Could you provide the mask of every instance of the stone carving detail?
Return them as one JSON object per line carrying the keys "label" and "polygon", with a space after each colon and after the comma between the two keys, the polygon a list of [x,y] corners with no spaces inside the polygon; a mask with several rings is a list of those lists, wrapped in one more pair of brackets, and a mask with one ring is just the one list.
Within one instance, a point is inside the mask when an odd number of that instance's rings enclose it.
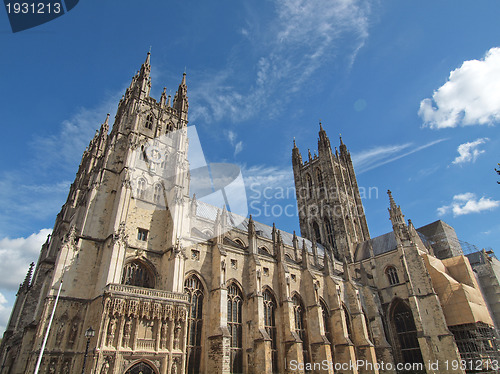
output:
{"label": "stone carving detail", "polygon": [[125,222],[121,222],[118,229],[113,235],[113,242],[118,242],[122,245],[124,246],[128,246],[128,235],[126,234],[125,227]]}
{"label": "stone carving detail", "polygon": [[180,339],[181,325],[179,321],[178,320],[175,324],[174,331],[174,349],[179,349],[180,347]]}
{"label": "stone carving detail", "polygon": [[62,374],[69,374],[70,372],[70,360],[65,360],[62,368]]}
{"label": "stone carving detail", "polygon": [[48,373],[51,374],[55,374],[56,372],[57,360],[55,359],[51,359],[50,364],[49,362]]}
{"label": "stone carving detail", "polygon": [[129,343],[132,326],[132,322],[130,318],[126,317],[125,323],[124,326],[122,342],[122,346],[128,346]]}
{"label": "stone carving detail", "polygon": [[79,324],[79,320],[76,318],[74,318],[71,324],[71,329],[69,333],[68,340],[68,345],[70,348],[73,347],[78,331]]}
{"label": "stone carving detail", "polygon": [[163,349],[167,349],[168,347],[168,324],[167,320],[164,320],[160,322],[161,324],[160,339],[161,347]]}
{"label": "stone carving detail", "polygon": [[171,374],[177,374],[178,372],[178,368],[180,361],[178,357],[174,358],[174,359],[172,363]]}
{"label": "stone carving detail", "polygon": [[108,374],[110,367],[110,361],[109,356],[108,359],[107,357],[102,365],[101,369],[100,374]]}
{"label": "stone carving detail", "polygon": [[60,347],[64,336],[66,326],[66,322],[63,316],[60,321],[57,329],[55,341],[55,347]]}
{"label": "stone carving detail", "polygon": [[111,317],[109,322],[107,340],[107,345],[109,346],[113,345],[115,332],[116,330],[116,319],[112,317]]}
{"label": "stone carving detail", "polygon": [[126,300],[117,298],[113,300],[111,314],[114,315],[122,315],[124,310],[125,305],[125,301]]}

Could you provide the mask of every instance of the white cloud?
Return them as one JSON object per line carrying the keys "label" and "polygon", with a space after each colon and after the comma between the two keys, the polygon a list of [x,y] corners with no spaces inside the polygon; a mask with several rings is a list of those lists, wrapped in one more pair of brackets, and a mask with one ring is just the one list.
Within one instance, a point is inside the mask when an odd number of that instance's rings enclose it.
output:
{"label": "white cloud", "polygon": [[[370,2],[366,0],[344,0],[340,1],[322,0],[273,0],[275,12],[264,20],[249,22],[242,33],[247,43],[250,58],[254,59],[254,72],[246,90],[238,91],[228,82],[236,77],[240,82],[243,74],[234,60],[234,56],[228,60],[228,66],[221,72],[206,72],[203,77],[197,78],[198,85],[189,95],[196,103],[191,114],[191,120],[211,122],[226,117],[236,122],[248,119],[257,114],[276,115],[291,98],[291,94],[301,90],[313,73],[321,67],[332,63],[340,55],[347,56],[348,64],[352,64],[357,53],[368,36],[368,15],[370,11]],[[349,50],[338,54],[338,49],[341,44]]]}
{"label": "white cloud", "polygon": [[500,206],[500,201],[490,199],[483,196],[478,200],[474,193],[467,192],[462,194],[455,195],[451,204],[442,206],[437,209],[438,215],[442,216],[446,214],[451,211],[455,217],[457,216],[470,214],[473,213],[477,213],[488,210],[492,210]]}
{"label": "white cloud", "polygon": [[442,138],[416,147],[413,143],[406,143],[398,145],[379,146],[363,151],[352,154],[352,159],[358,175],[368,171],[412,154],[422,150],[446,140],[446,138]]}
{"label": "white cloud", "polygon": [[7,305],[7,301],[5,297],[1,292],[0,294],[0,332],[3,332],[6,328],[7,324],[9,320],[12,307],[12,305]]}
{"label": "white cloud", "polygon": [[51,229],[41,229],[38,233],[34,233],[26,238],[21,237],[12,239],[7,237],[0,239],[0,274],[9,275],[0,278],[0,288],[13,291],[17,290],[19,285],[24,279],[31,262],[36,262],[42,245],[46,241],[47,237],[52,231]]}
{"label": "white cloud", "polygon": [[482,60],[471,60],[463,62],[462,66],[452,71],[449,76],[448,81],[434,92],[432,98],[427,98],[421,101],[420,105],[419,114],[424,121],[424,125],[434,129],[462,126],[492,124],[500,120],[500,48],[491,48]]}
{"label": "white cloud", "polygon": [[455,164],[461,164],[469,162],[475,162],[479,155],[485,152],[484,150],[478,150],[479,145],[486,143],[490,139],[486,138],[480,138],[472,142],[469,142],[459,145],[457,149],[459,156],[456,157],[452,163]]}

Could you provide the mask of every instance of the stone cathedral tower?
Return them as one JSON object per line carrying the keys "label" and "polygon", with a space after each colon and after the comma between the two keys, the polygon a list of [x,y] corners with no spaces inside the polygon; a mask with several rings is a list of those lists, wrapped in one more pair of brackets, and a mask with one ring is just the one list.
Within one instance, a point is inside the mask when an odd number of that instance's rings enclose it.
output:
{"label": "stone cathedral tower", "polygon": [[336,147],[334,154],[328,137],[320,122],[320,127],[318,143],[318,155],[312,156],[309,149],[308,158],[304,163],[295,141],[292,153],[292,160],[295,182],[301,234],[312,241],[321,243],[331,249],[335,257],[339,259],[346,258],[350,263],[352,261],[356,244],[370,239],[368,228],[350,154],[340,137],[340,153]]}
{"label": "stone cathedral tower", "polygon": [[[150,53],[120,101],[114,123],[109,136],[109,115],[84,152],[75,180],[71,186],[67,200],[57,217],[53,232],[43,247],[32,279],[27,280],[8,326],[5,338],[12,346],[6,360],[10,373],[33,372],[59,286],[63,282],[61,292],[40,372],[72,372],[82,365],[82,333],[90,326],[97,331],[95,348],[104,353],[108,346],[123,346],[123,353],[111,356],[101,355],[94,365],[106,368],[126,367],[134,358],[134,351],[159,349],[162,353],[153,357],[163,371],[182,372],[185,358],[181,351],[186,333],[187,298],[184,294],[184,255],[181,250],[188,234],[189,186],[186,131],[188,114],[188,99],[185,73],[173,101],[163,91],[159,102],[150,97]],[[175,167],[170,176],[155,184],[154,154],[146,150],[145,144],[166,134],[161,149],[165,151],[162,157]],[[25,331],[22,336],[15,335],[17,331]],[[174,137],[168,138],[168,133],[176,133]]]}

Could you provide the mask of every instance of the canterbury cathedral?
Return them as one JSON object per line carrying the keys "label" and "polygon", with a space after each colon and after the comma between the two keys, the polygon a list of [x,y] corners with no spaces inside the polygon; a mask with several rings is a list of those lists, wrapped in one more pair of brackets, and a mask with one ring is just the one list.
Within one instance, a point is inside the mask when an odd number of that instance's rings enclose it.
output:
{"label": "canterbury cathedral", "polygon": [[173,99],[164,91],[158,101],[150,96],[150,53],[119,102],[114,122],[107,117],[84,152],[75,179],[36,264],[32,264],[19,290],[0,348],[1,374],[42,373],[122,374],[241,373],[455,373],[498,372],[500,356],[496,328],[476,277],[456,238],[453,228],[440,220],[418,228],[405,218],[395,196],[388,191],[386,219],[392,221],[392,232],[371,238],[350,153],[342,138],[335,148],[320,123],[317,154],[303,156],[294,140],[291,155],[301,235],[280,230],[278,221],[270,227],[225,206],[210,205],[199,196],[203,189],[193,186],[205,177],[188,161],[188,149],[193,143],[189,136],[186,73]]}

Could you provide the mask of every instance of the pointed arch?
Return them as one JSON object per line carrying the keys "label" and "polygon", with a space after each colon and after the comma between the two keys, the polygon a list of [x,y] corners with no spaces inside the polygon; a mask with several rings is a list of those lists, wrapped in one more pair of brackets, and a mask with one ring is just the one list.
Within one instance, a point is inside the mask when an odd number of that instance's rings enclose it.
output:
{"label": "pointed arch", "polygon": [[186,373],[191,374],[200,373],[200,365],[202,354],[202,340],[203,318],[203,304],[205,297],[204,287],[200,279],[196,274],[193,273],[186,277],[184,284],[184,291],[189,297],[190,307],[188,311],[188,321],[187,328],[188,332],[187,341],[186,368]]}
{"label": "pointed arch", "polygon": [[242,332],[243,334],[242,321],[243,297],[242,290],[234,280],[228,282],[227,295],[227,324],[231,336],[230,343],[230,373],[241,373],[243,370],[243,359]]}
{"label": "pointed arch", "polygon": [[141,359],[141,360],[136,361],[129,365],[129,366],[125,372],[125,374],[141,374],[139,373],[148,374],[160,374],[159,371],[154,364],[150,361],[145,359]]}
{"label": "pointed arch", "polygon": [[153,193],[154,191],[153,198],[154,203],[159,204],[160,204],[162,195],[163,193],[163,187],[160,183],[156,183],[154,186]]}
{"label": "pointed arch", "polygon": [[306,180],[308,192],[309,199],[313,197],[313,184],[311,176],[308,172],[306,175]]}
{"label": "pointed arch", "polygon": [[390,329],[394,344],[395,357],[399,362],[410,363],[424,363],[417,336],[417,330],[411,309],[407,302],[396,297],[392,302],[389,309]]}
{"label": "pointed arch", "polygon": [[155,283],[156,273],[152,264],[148,263],[143,259],[134,258],[134,259],[127,261],[123,267],[121,284],[128,285],[146,288],[155,288]]}
{"label": "pointed arch", "polygon": [[235,238],[237,239],[234,239],[234,242],[241,246],[243,248],[247,247],[246,246],[244,242],[244,241],[239,238]]}
{"label": "pointed arch", "polygon": [[318,186],[320,189],[320,190],[324,188],[324,182],[322,173],[320,169],[321,168],[316,168],[316,177],[318,182]]}
{"label": "pointed arch", "polygon": [[145,124],[145,128],[150,129],[150,131],[153,127],[153,116],[152,114],[148,114],[146,118]]}
{"label": "pointed arch", "polygon": [[278,372],[278,349],[276,317],[277,309],[278,305],[274,293],[269,287],[264,287],[263,297],[264,307],[264,327],[271,340],[271,362],[272,368],[271,372]]}
{"label": "pointed arch", "polygon": [[330,219],[327,217],[325,217],[324,220],[326,231],[327,240],[328,244],[330,244],[333,250],[336,251],[336,247],[334,237],[334,231],[333,226]]}
{"label": "pointed arch", "polygon": [[145,197],[146,192],[147,184],[146,180],[142,177],[140,177],[137,181],[136,196],[137,198],[144,199]]}
{"label": "pointed arch", "polygon": [[392,265],[388,265],[385,269],[385,273],[390,285],[396,285],[400,283],[398,273],[396,267]]}
{"label": "pointed arch", "polygon": [[271,252],[265,247],[263,246],[258,248],[258,253],[262,255],[268,256],[272,256]]}
{"label": "pointed arch", "polygon": [[306,318],[304,305],[302,299],[298,293],[295,293],[292,297],[292,302],[293,312],[295,324],[295,331],[296,333],[302,341],[303,355],[303,360],[304,364],[310,363],[309,348],[307,332],[306,325]]}

